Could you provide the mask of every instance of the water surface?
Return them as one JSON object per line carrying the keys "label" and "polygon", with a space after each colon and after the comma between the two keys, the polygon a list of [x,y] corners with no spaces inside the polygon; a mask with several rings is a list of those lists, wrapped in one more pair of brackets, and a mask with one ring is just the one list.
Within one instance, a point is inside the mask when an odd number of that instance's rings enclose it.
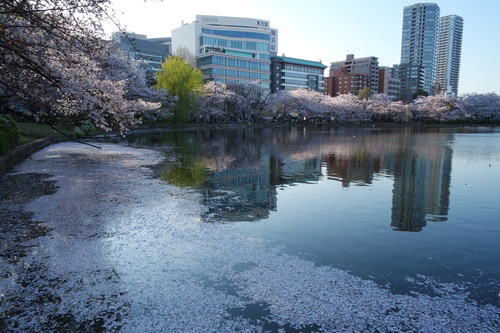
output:
{"label": "water surface", "polygon": [[421,292],[433,296],[432,284],[460,282],[478,302],[498,305],[500,288],[500,226],[498,217],[500,212],[500,130],[493,128],[479,127],[461,128],[367,128],[351,127],[341,128],[271,127],[267,128],[219,129],[165,132],[131,136],[127,139],[131,145],[154,147],[165,152],[168,161],[162,166],[160,177],[169,183],[201,192],[206,211],[203,217],[207,223],[231,223],[284,247],[287,252],[312,260],[318,265],[326,265],[342,269],[399,293]]}

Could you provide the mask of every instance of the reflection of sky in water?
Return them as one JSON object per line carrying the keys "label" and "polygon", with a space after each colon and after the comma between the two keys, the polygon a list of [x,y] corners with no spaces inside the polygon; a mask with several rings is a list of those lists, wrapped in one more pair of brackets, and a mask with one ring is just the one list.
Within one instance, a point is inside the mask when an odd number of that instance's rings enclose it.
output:
{"label": "reflection of sky in water", "polygon": [[453,137],[453,141],[449,143],[452,147],[454,154],[455,161],[462,161],[484,163],[491,163],[499,161],[500,151],[500,136],[496,133],[485,133],[463,134],[455,134]]}

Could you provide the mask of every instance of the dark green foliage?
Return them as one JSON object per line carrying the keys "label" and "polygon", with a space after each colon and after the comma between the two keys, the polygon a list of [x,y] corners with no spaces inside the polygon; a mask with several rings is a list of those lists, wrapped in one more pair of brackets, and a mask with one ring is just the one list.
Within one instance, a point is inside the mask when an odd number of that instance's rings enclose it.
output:
{"label": "dark green foliage", "polygon": [[74,128],[74,131],[78,138],[79,137],[91,136],[93,135],[97,132],[97,128],[94,126],[90,120],[86,120],[82,125]]}
{"label": "dark green foliage", "polygon": [[12,117],[7,115],[0,115],[0,155],[4,155],[8,151],[16,146],[20,137],[18,125]]}
{"label": "dark green foliage", "polygon": [[425,97],[429,96],[429,93],[427,91],[420,89],[418,90],[413,94],[412,98],[415,99],[419,97],[420,96],[425,96]]}

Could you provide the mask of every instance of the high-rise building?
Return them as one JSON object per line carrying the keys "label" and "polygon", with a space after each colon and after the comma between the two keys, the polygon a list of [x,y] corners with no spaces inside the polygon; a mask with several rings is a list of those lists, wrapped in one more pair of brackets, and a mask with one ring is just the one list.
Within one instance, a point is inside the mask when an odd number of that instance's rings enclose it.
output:
{"label": "high-rise building", "polygon": [[457,96],[458,92],[460,63],[463,28],[463,18],[456,15],[449,15],[440,18],[440,29],[438,41],[438,53],[437,76],[437,81],[440,91],[436,91],[436,93],[441,93],[450,96]]}
{"label": "high-rise building", "polygon": [[232,82],[238,82],[259,81],[265,90],[270,91],[270,72],[271,56],[277,52],[277,30],[270,28],[269,21],[258,19],[231,17],[197,15],[194,22],[182,26],[172,31],[172,47],[174,55],[181,47],[195,56],[197,66],[202,72],[205,80],[215,80],[223,83]]}
{"label": "high-rise building", "polygon": [[[404,7],[402,33],[401,60],[400,64],[406,68],[416,68],[421,67],[423,70],[423,81],[421,89],[425,90],[430,94],[434,94],[434,87],[436,83],[437,63],[437,47],[440,19],[440,7],[435,3],[418,3],[416,4]],[[411,96],[416,91],[402,91],[405,89],[415,89],[415,86],[404,86],[403,82],[414,78],[410,77],[406,78],[400,77],[402,84],[401,89],[401,93],[407,96]],[[401,71],[400,73],[414,74],[419,71]]]}
{"label": "high-rise building", "polygon": [[373,94],[378,92],[379,76],[379,71],[378,58],[374,57],[354,58],[354,54],[348,54],[345,61],[339,61],[330,63],[329,76],[325,80],[325,93],[331,96],[336,96],[340,94],[353,93],[351,94],[357,95],[362,88],[371,88]]}

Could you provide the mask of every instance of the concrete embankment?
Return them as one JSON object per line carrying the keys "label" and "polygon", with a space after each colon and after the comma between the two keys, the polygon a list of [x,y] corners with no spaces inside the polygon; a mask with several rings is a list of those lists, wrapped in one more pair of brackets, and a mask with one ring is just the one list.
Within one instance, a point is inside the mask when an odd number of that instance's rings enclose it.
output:
{"label": "concrete embankment", "polygon": [[10,171],[16,166],[28,158],[34,153],[46,147],[58,142],[67,141],[68,139],[64,137],[60,136],[55,136],[57,137],[52,137],[27,143],[17,147],[13,150],[9,152],[5,155],[0,155],[0,178]]}

